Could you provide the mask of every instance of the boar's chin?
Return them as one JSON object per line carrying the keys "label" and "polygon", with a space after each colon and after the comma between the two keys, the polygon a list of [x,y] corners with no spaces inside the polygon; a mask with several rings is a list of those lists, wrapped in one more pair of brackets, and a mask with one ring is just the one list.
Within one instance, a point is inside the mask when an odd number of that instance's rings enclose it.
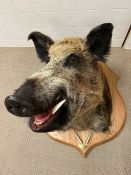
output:
{"label": "boar's chin", "polygon": [[32,116],[30,120],[30,127],[33,131],[38,132],[47,132],[55,130],[60,130],[69,120],[69,108],[66,102],[66,99],[59,101],[55,106],[49,108],[48,111],[49,112],[45,112]]}

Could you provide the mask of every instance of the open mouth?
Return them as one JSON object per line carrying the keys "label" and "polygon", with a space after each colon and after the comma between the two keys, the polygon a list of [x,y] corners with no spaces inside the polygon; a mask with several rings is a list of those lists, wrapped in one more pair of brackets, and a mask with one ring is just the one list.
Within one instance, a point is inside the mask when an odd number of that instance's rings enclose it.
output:
{"label": "open mouth", "polygon": [[55,105],[55,106],[49,108],[47,112],[45,112],[32,116],[30,122],[31,129],[34,131],[38,131],[42,129],[46,129],[56,118],[59,114],[60,110],[65,102],[66,102],[66,99],[64,99],[60,101],[56,104]]}

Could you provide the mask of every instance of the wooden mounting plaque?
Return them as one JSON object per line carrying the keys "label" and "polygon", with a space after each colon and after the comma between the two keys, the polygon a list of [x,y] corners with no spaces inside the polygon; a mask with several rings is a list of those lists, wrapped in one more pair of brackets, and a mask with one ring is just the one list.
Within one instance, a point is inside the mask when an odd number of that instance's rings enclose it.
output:
{"label": "wooden mounting plaque", "polygon": [[[126,107],[124,102],[117,88],[117,81],[119,80],[119,76],[110,69],[105,63],[99,62],[98,61],[98,66],[99,66],[102,72],[105,76],[108,82],[110,90],[112,101],[112,107],[111,122],[112,124],[108,132],[102,133],[91,132],[90,130],[82,131],[75,131],[72,129],[65,131],[60,131],[48,132],[48,136],[49,136],[53,139],[62,143],[70,145],[78,149],[85,158],[88,153],[94,146],[99,145],[106,142],[111,140],[112,139],[117,136],[123,127],[125,122],[126,116]],[[82,143],[79,142],[83,141],[82,142]]]}

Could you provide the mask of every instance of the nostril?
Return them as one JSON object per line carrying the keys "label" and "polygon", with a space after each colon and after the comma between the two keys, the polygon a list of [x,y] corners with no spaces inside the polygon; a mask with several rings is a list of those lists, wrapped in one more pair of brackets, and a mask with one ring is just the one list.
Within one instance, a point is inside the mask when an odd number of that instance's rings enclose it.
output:
{"label": "nostril", "polygon": [[5,105],[8,111],[12,113],[16,113],[19,107],[19,103],[18,105],[16,98],[13,96],[9,96],[5,98]]}
{"label": "nostril", "polygon": [[12,106],[8,106],[9,109],[11,110],[13,107]]}
{"label": "nostril", "polygon": [[9,96],[5,98],[5,105],[8,111],[14,114],[18,114],[20,111],[22,107],[21,102],[17,97],[13,96]]}
{"label": "nostril", "polygon": [[5,98],[5,104],[8,108],[12,108],[13,107],[17,108],[19,105],[16,98],[12,96],[9,96]]}

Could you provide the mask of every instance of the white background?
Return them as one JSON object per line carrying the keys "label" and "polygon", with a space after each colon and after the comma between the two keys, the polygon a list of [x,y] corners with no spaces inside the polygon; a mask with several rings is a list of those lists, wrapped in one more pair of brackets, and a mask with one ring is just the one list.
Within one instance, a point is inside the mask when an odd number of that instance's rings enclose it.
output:
{"label": "white background", "polygon": [[39,31],[44,33],[48,35],[54,39],[58,39],[66,36],[75,35],[82,37],[85,37],[87,34],[93,27],[102,23],[109,22],[113,23],[114,26],[113,39],[112,45],[116,47],[120,47],[125,37],[131,22],[131,0],[0,0],[0,47],[15,47],[24,46],[28,47],[33,46],[32,41],[27,41],[27,37],[31,31]]}

